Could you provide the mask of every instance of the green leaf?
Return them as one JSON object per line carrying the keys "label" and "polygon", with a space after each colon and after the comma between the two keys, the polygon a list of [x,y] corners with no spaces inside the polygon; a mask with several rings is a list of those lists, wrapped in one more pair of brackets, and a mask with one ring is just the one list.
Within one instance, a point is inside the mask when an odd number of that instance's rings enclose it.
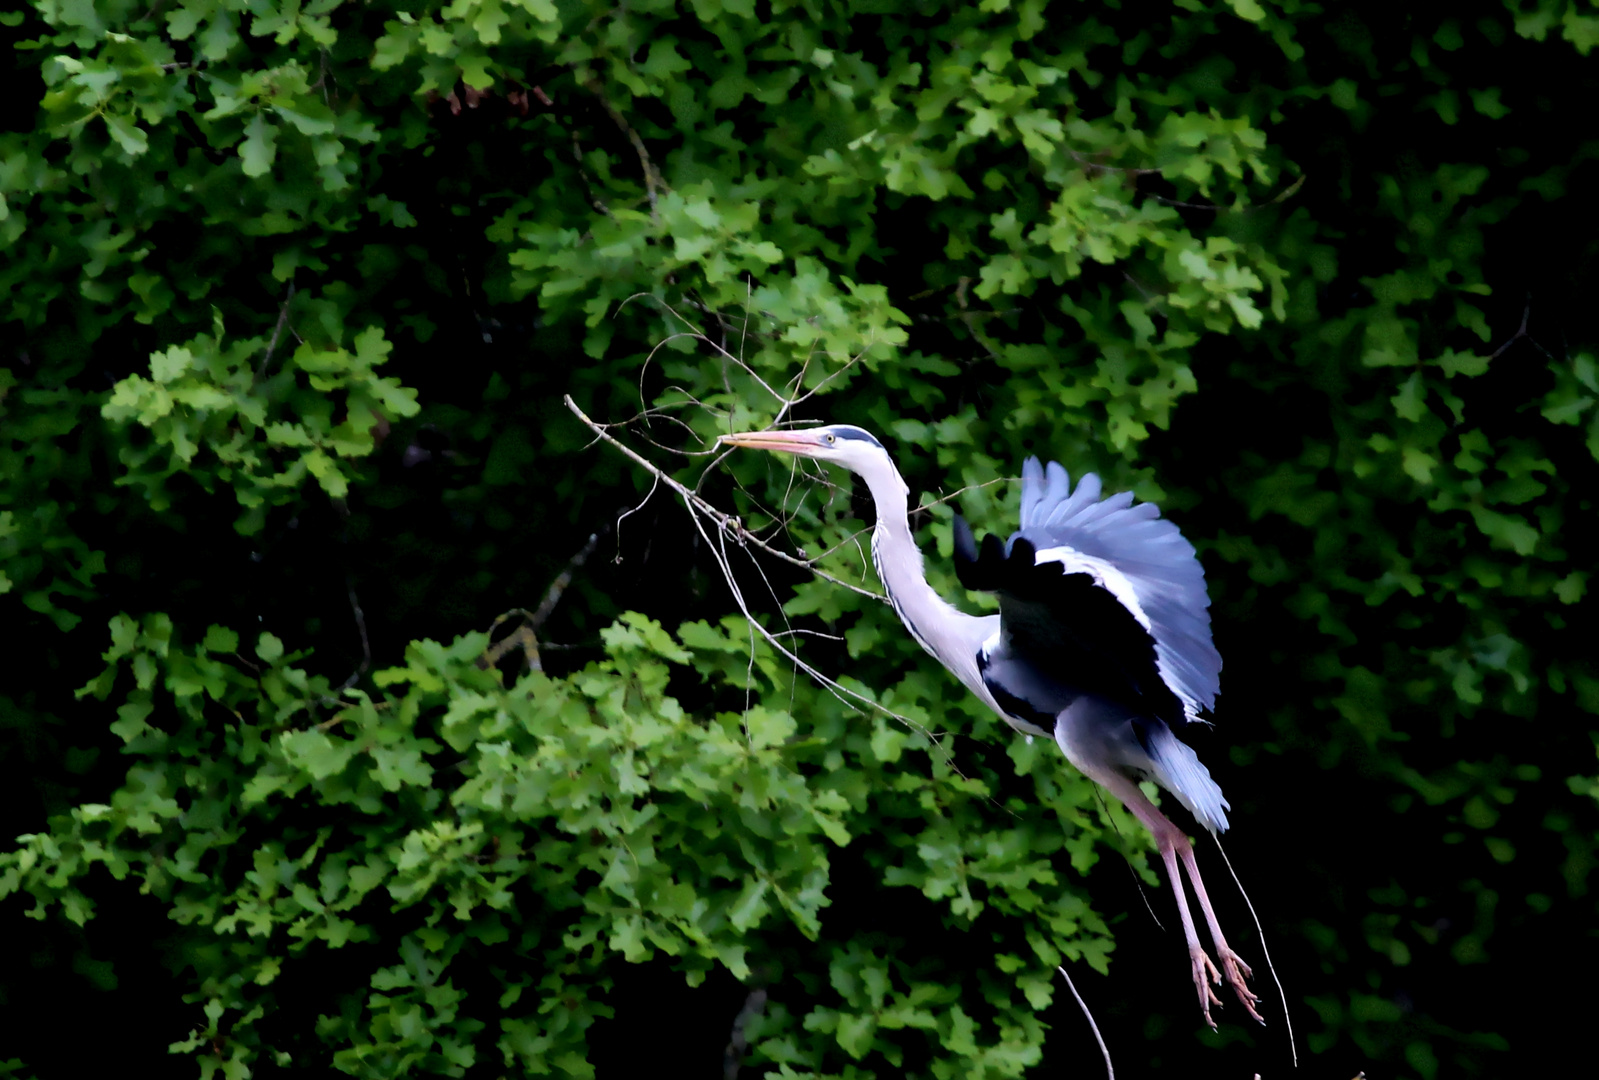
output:
{"label": "green leaf", "polygon": [[255,651],[257,657],[267,664],[274,664],[281,659],[284,653],[284,646],[280,639],[271,633],[263,632],[260,636]]}
{"label": "green leaf", "polygon": [[108,131],[120,147],[130,155],[140,155],[148,151],[149,143],[145,132],[125,117],[107,113],[103,115]]}
{"label": "green leaf", "polygon": [[309,136],[331,134],[336,128],[334,113],[324,103],[311,98],[302,98],[291,105],[279,102],[273,105],[273,110],[302,134]]}
{"label": "green leaf", "polygon": [[840,1046],[856,1060],[862,1060],[872,1048],[877,1029],[876,1019],[869,1015],[839,1015],[836,1037]]}
{"label": "green leaf", "polygon": [[245,129],[245,137],[239,148],[244,174],[250,177],[260,177],[270,172],[276,157],[276,129],[267,124],[264,112],[257,112]]}
{"label": "green leaf", "polygon": [[224,627],[213,625],[208,628],[202,645],[208,652],[232,654],[237,651],[239,640],[237,633]]}
{"label": "green leaf", "polygon": [[786,712],[770,710],[758,706],[747,709],[742,719],[751,749],[761,750],[781,744],[795,733],[796,725],[794,719]]}

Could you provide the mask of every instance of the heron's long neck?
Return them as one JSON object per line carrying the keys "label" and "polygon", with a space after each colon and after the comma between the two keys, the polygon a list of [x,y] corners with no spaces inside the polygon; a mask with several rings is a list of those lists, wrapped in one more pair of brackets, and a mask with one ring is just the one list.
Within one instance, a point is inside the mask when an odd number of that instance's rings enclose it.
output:
{"label": "heron's long neck", "polygon": [[968,685],[980,684],[971,640],[977,618],[959,611],[940,597],[927,581],[922,554],[911,533],[908,521],[908,492],[899,475],[869,480],[878,516],[872,543],[874,563],[886,593],[902,622],[922,647],[950,668]]}

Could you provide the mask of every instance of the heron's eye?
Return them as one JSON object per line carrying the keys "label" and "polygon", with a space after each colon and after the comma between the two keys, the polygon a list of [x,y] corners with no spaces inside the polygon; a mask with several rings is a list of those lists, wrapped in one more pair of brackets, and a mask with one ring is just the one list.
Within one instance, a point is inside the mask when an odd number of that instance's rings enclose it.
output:
{"label": "heron's eye", "polygon": [[836,442],[836,436],[830,433],[825,436],[825,438],[827,443],[831,445]]}

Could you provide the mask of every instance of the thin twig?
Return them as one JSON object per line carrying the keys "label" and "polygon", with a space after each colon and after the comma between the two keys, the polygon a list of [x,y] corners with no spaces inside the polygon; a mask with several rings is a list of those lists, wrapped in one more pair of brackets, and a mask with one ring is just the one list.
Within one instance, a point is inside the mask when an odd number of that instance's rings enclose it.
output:
{"label": "thin twig", "polygon": [[1282,203],[1293,196],[1301,188],[1308,178],[1308,174],[1299,177],[1277,196],[1265,202],[1230,208],[1212,204],[1185,202],[1154,194],[1150,195],[1164,205],[1199,210],[1206,210],[1219,213],[1232,213],[1245,214],[1257,212],[1268,207]]}
{"label": "thin twig", "polygon": [[597,529],[587,540],[584,545],[568,562],[547,589],[538,607],[531,613],[523,609],[514,609],[496,618],[490,630],[512,616],[520,616],[523,620],[520,626],[504,639],[489,648],[479,662],[481,667],[493,667],[513,648],[521,648],[529,671],[543,671],[537,633],[556,607],[573,578],[575,571],[583,565],[596,547],[602,531]]}
{"label": "thin twig", "polygon": [[1490,355],[1489,360],[1496,359],[1518,340],[1525,338],[1549,359],[1555,359],[1544,347],[1528,334],[1528,327],[1530,316],[1530,299],[1524,310],[1523,317],[1517,332]]}
{"label": "thin twig", "polygon": [[1090,160],[1087,155],[1075,150],[1067,149],[1067,154],[1085,168],[1105,172],[1115,172],[1124,173],[1135,176],[1150,175],[1161,175],[1160,169],[1109,166]]}
{"label": "thin twig", "polygon": [[653,480],[651,488],[642,501],[618,515],[612,525],[615,533],[617,553],[613,561],[619,563],[621,559],[621,526],[623,521],[642,510],[652,497],[659,486],[661,478],[658,474]]}
{"label": "thin twig", "polygon": [[540,604],[533,613],[530,619],[530,627],[535,631],[539,630],[558,604],[564,592],[571,582],[575,571],[581,567],[595,548],[602,532],[597,529],[587,540],[582,548],[570,559],[565,567],[548,588]]}
{"label": "thin twig", "polygon": [[1140,877],[1131,857],[1127,844],[1127,837],[1123,834],[1117,821],[1104,797],[1104,789],[1095,783],[1094,793],[1104,820],[1108,821],[1118,840],[1118,848],[1147,912],[1159,931],[1165,932],[1164,924],[1160,920],[1151,903],[1144,882]]}
{"label": "thin twig", "polygon": [[582,182],[590,204],[598,211],[608,217],[614,217],[608,205],[595,193],[591,180],[583,163],[582,150],[575,131],[571,135],[571,152],[579,177]]}
{"label": "thin twig", "polygon": [[1094,1019],[1084,1000],[1078,992],[1072,980],[1063,965],[1058,967],[1072,995],[1076,1001],[1088,1022],[1102,1054],[1107,1071],[1107,1080],[1114,1080],[1114,1070],[1108,1048]]}
{"label": "thin twig", "polygon": [[345,681],[340,688],[341,692],[354,686],[358,679],[371,668],[372,656],[368,633],[363,611],[354,587],[353,580],[347,579],[347,594],[361,642],[363,658],[360,665]]}
{"label": "thin twig", "polygon": [[[915,721],[891,710],[870,698],[841,684],[805,661],[781,643],[776,636],[755,618],[736,583],[725,547],[726,538],[730,530],[724,528],[719,532],[720,546],[712,543],[703,526],[700,515],[693,512],[692,505],[690,517],[718,564],[748,626],[767,641],[768,645],[824,687],[842,703],[848,705],[847,697],[872,710],[879,711],[897,720],[936,746],[938,742],[933,733]],[[951,763],[951,768],[964,777],[955,766]],[[680,495],[688,492],[679,486]]]}
{"label": "thin twig", "polygon": [[771,546],[744,529],[739,518],[717,508],[610,434],[606,426],[592,420],[579,408],[570,396],[566,395],[563,400],[567,408],[598,437],[614,446],[676,493],[695,511],[712,519],[723,532],[734,537],[741,546],[751,543],[774,556],[869,598],[886,603],[885,597],[873,591],[843,580],[820,569],[810,560],[798,558]]}
{"label": "thin twig", "polygon": [[[1261,203],[1249,204],[1239,207],[1223,207],[1215,204],[1188,202],[1150,193],[1150,197],[1165,205],[1221,213],[1252,213],[1283,202],[1295,195],[1309,177],[1307,173],[1297,178],[1283,191],[1271,199]],[[1155,168],[1136,168],[1111,166],[1094,162],[1081,152],[1068,149],[1066,153],[1085,168],[1102,172],[1120,172],[1136,177],[1150,175],[1163,176],[1162,170]]]}
{"label": "thin twig", "polygon": [[1279,992],[1280,1000],[1283,1008],[1293,1067],[1298,1068],[1297,1047],[1294,1040],[1292,1022],[1285,990],[1277,974],[1264,938],[1262,926],[1248,894],[1242,885],[1217,835],[1212,833],[1212,837],[1222,858],[1252,917],[1262,949],[1262,953],[1268,969]]}
{"label": "thin twig", "polygon": [[257,383],[264,377],[287,321],[290,304],[295,292],[295,285],[292,277],[288,286],[288,292],[281,306],[279,316],[267,348],[258,366],[255,377]]}
{"label": "thin twig", "polygon": [[659,224],[657,189],[665,186],[641,138],[618,109],[607,98],[598,80],[589,80],[584,85],[600,102],[613,121],[625,134],[632,144],[639,158],[644,177],[652,221]]}

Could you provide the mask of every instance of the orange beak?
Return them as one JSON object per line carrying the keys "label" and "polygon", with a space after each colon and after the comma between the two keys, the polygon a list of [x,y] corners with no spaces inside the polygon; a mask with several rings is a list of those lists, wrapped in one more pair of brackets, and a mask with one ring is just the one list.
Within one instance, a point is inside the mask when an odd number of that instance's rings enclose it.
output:
{"label": "orange beak", "polygon": [[728,446],[784,452],[804,456],[814,456],[824,445],[817,433],[806,431],[758,431],[721,435],[718,442]]}

